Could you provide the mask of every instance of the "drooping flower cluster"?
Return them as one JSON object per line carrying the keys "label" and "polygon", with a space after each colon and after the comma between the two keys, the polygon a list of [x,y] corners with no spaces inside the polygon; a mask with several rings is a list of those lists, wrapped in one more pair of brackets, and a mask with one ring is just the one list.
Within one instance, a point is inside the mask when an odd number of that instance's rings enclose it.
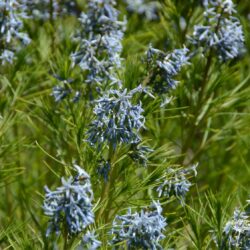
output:
{"label": "drooping flower cluster", "polygon": [[15,56],[15,51],[17,51],[22,47],[19,45],[26,45],[30,43],[30,40],[27,34],[22,32],[23,27],[23,23],[22,19],[27,18],[27,15],[25,11],[25,7],[19,1],[13,0],[0,0],[0,60],[3,64],[8,63],[12,63]]}
{"label": "drooping flower cluster", "polygon": [[166,177],[164,177],[159,181],[164,181],[157,188],[157,190],[159,197],[169,197],[174,196],[179,199],[182,204],[183,204],[186,195],[192,185],[190,181],[186,178],[191,175],[191,172],[194,172],[195,177],[197,174],[196,170],[197,164],[185,169],[173,170],[175,169],[171,168],[167,169],[166,173]]}
{"label": "drooping flower cluster", "polygon": [[136,144],[140,142],[139,132],[144,126],[145,119],[143,115],[142,116],[143,111],[141,103],[134,105],[132,103],[132,99],[135,93],[144,91],[142,87],[140,86],[135,89],[129,92],[125,89],[126,90],[110,90],[97,100],[96,101],[96,105],[94,109],[94,113],[96,118],[90,125],[89,129],[87,133],[88,138],[86,139],[93,145],[97,145],[99,148],[104,145],[111,144],[114,149],[121,143],[130,144]]}
{"label": "drooping flower cluster", "polygon": [[132,213],[131,209],[129,209],[127,214],[120,216],[116,216],[116,217],[113,223],[113,227],[111,232],[113,236],[112,244],[117,244],[125,242],[128,249],[163,249],[161,245],[160,246],[160,241],[165,238],[163,232],[167,224],[165,219],[162,215],[162,209],[160,203],[153,202],[150,208],[146,209],[142,209],[140,212]]}
{"label": "drooping flower cluster", "polygon": [[159,2],[155,1],[136,0],[125,0],[125,1],[127,4],[127,10],[131,12],[137,13],[146,17],[147,20],[155,20],[159,18],[158,15],[159,6]]}
{"label": "drooping flower cluster", "polygon": [[96,236],[94,231],[87,231],[85,235],[83,237],[81,244],[77,249],[78,250],[86,250],[84,249],[91,250],[95,250],[100,248],[101,244],[101,243],[98,239],[97,241],[97,236]]}
{"label": "drooping flower cluster", "polygon": [[197,46],[204,48],[204,51],[206,51],[210,48],[214,49],[218,55],[221,61],[226,61],[234,58],[238,56],[243,51],[244,45],[244,37],[242,27],[238,18],[232,15],[236,12],[232,0],[207,0],[203,2],[205,7],[204,18],[204,25],[195,25],[193,35],[190,41]]}
{"label": "drooping flower cluster", "polygon": [[83,13],[79,19],[81,24],[81,28],[75,37],[75,41],[79,42],[79,49],[71,55],[73,63],[73,65],[79,65],[81,69],[87,72],[87,76],[86,83],[91,84],[95,83],[100,85],[109,83],[112,84],[119,83],[115,75],[111,70],[121,66],[121,61],[120,54],[122,50],[121,39],[122,41],[125,22],[118,21],[118,16],[119,12],[115,9],[115,0],[92,0],[94,1],[89,1],[87,14]]}
{"label": "drooping flower cluster", "polygon": [[89,175],[82,169],[79,166],[75,165],[75,167],[78,173],[75,178],[71,177],[67,179],[62,178],[62,186],[57,188],[55,191],[51,191],[48,187],[45,187],[45,191],[46,193],[44,202],[43,207],[45,215],[49,216],[50,218],[49,224],[46,235],[48,236],[51,232],[56,232],[57,235],[61,230],[62,225],[66,225],[68,234],[71,235],[79,233],[84,229],[90,224],[94,222],[94,215],[92,211],[92,206],[93,194],[91,186],[90,179]]}
{"label": "drooping flower cluster", "polygon": [[155,49],[150,46],[147,52],[147,60],[149,64],[153,70],[154,80],[154,88],[155,92],[161,94],[166,93],[169,89],[174,88],[175,88],[178,83],[178,81],[174,80],[174,78],[181,70],[183,66],[188,64],[189,57],[187,56],[189,50],[186,48],[180,49],[176,49],[171,53],[167,54],[162,51]]}
{"label": "drooping flower cluster", "polygon": [[234,212],[233,218],[226,225],[224,229],[224,232],[227,238],[228,246],[231,249],[250,249],[250,222],[249,217],[246,213],[242,212],[238,209],[237,208]]}

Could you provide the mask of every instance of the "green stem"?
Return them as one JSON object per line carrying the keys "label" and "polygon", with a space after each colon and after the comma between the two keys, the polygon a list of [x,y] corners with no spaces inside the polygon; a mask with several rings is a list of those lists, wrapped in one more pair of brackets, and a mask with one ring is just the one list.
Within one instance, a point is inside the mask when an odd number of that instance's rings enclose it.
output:
{"label": "green stem", "polygon": [[[112,163],[114,154],[114,149],[112,145],[111,144],[109,148],[108,159],[110,162],[111,167],[110,168],[110,176],[108,182],[105,182],[105,180],[103,180],[102,192],[101,197],[101,202],[102,202],[106,199],[104,198],[108,198],[108,203],[105,207],[104,203],[103,205],[99,211],[97,216],[97,220],[99,219],[102,214],[103,214],[105,210],[110,204],[111,197],[109,197],[111,187],[113,186],[114,174],[114,167]],[[108,217],[108,213],[106,213],[105,217],[105,221],[107,221]]]}
{"label": "green stem", "polygon": [[[202,102],[204,94],[205,89],[209,80],[209,71],[211,66],[212,60],[212,50],[210,50],[210,51],[207,62],[205,67],[203,76],[201,84],[201,91],[200,91],[198,100],[194,116],[194,121],[196,121],[196,119],[199,114],[200,109],[202,105]],[[188,136],[182,148],[182,160],[181,158],[182,164],[185,159],[186,154],[193,140],[196,133],[196,130],[199,128],[195,126],[191,126]]]}
{"label": "green stem", "polygon": [[67,227],[66,222],[65,224],[65,228],[63,236],[64,236],[64,241],[63,250],[67,250],[68,248],[68,231],[66,227]]}

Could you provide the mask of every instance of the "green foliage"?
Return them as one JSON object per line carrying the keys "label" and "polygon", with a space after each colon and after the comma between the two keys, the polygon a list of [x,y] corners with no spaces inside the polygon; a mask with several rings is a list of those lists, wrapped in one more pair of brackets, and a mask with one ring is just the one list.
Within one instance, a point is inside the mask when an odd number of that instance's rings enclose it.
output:
{"label": "green foliage", "polygon": [[[0,188],[0,249],[64,249],[75,249],[82,237],[71,238],[65,248],[64,235],[45,237],[48,218],[43,215],[42,206],[44,195],[43,187],[47,185],[54,190],[60,183],[60,178],[73,173],[72,167],[75,162],[90,174],[94,195],[95,224],[88,227],[95,230],[103,244],[101,249],[112,249],[108,242],[111,238],[109,234],[114,217],[118,214],[124,214],[129,207],[137,208],[146,207],[154,200],[159,200],[155,189],[168,167],[183,168],[198,162],[198,175],[190,180],[193,184],[183,206],[175,198],[159,199],[163,204],[163,215],[167,218],[166,237],[162,243],[165,249],[228,249],[222,230],[236,207],[246,203],[249,194],[250,160],[250,39],[249,4],[245,1],[238,1],[237,9],[239,17],[244,29],[245,41],[245,53],[238,58],[222,64],[213,56],[209,59],[201,56],[199,52],[191,58],[190,63],[177,77],[180,82],[176,89],[170,91],[171,102],[161,108],[162,97],[156,94],[152,97],[145,95],[140,95],[137,100],[142,102],[146,124],[142,132],[143,143],[154,150],[148,154],[148,166],[144,168],[130,158],[130,146],[119,146],[111,158],[113,170],[108,183],[97,173],[97,167],[100,157],[109,158],[108,152],[91,147],[86,141],[86,133],[93,118],[93,106],[88,97],[88,86],[83,83],[85,75],[80,69],[71,67],[70,54],[78,47],[72,39],[72,34],[79,24],[76,17],[60,17],[54,21],[46,21],[41,25],[39,21],[25,20],[25,28],[32,40],[31,44],[19,51],[13,64],[1,66],[0,71]],[[145,54],[150,43],[156,48],[169,52],[188,43],[187,36],[192,34],[194,25],[201,21],[203,10],[200,1],[165,0],[160,2],[159,20],[149,21],[135,13],[129,14],[127,28],[123,42],[123,68],[117,73],[125,88],[131,90],[140,84],[152,86],[147,80],[149,76]],[[52,89],[58,82],[52,75],[55,74],[65,79],[73,79],[73,85],[82,91],[83,97],[79,103],[73,103],[67,98],[60,103],[55,103],[51,95]],[[124,2],[119,0],[118,7],[122,15],[127,14]],[[183,17],[186,21],[185,27],[180,26]]]}

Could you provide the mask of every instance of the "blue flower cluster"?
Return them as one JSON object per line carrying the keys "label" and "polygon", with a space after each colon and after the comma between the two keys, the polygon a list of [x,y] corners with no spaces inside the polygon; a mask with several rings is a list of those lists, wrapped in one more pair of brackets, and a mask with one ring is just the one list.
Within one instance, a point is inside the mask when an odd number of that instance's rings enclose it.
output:
{"label": "blue flower cluster", "polygon": [[229,249],[246,249],[244,250],[250,249],[250,222],[249,217],[245,214],[247,213],[242,212],[238,209],[234,210],[234,215],[232,219],[226,225],[224,229],[224,232],[227,238],[228,242]]}
{"label": "blue flower cluster", "polygon": [[22,19],[27,18],[27,15],[25,11],[26,7],[18,1],[14,0],[0,0],[0,60],[3,64],[8,63],[12,63],[15,57],[15,51],[18,51],[20,48],[20,41],[24,45],[30,44],[30,39],[26,33],[21,32],[23,25]]}
{"label": "blue flower cluster", "polygon": [[162,215],[162,209],[160,204],[154,201],[150,208],[146,209],[142,209],[140,212],[132,213],[130,208],[127,214],[120,216],[116,216],[116,217],[113,223],[113,227],[111,232],[113,236],[112,244],[126,243],[128,249],[150,249],[154,250],[159,249],[163,249],[161,245],[160,246],[160,241],[165,238],[163,232],[167,224],[165,219]]}
{"label": "blue flower cluster", "polygon": [[121,67],[121,59],[120,54],[122,50],[121,41],[123,37],[123,32],[126,22],[122,22],[118,20],[118,16],[119,12],[115,9],[115,0],[92,0],[94,1],[89,1],[87,14],[82,13],[80,19],[81,27],[78,33],[75,37],[75,41],[79,42],[78,50],[71,54],[73,65],[79,65],[81,69],[87,72],[87,76],[86,83],[91,84],[95,83],[100,85],[105,84],[114,84],[119,83],[113,71],[111,74],[112,69]]}
{"label": "blue flower cluster", "polygon": [[158,15],[158,11],[160,7],[160,6],[159,2],[155,1],[136,0],[125,0],[125,1],[127,4],[127,10],[130,12],[139,13],[137,14],[145,16],[147,20],[155,20],[159,18]]}
{"label": "blue flower cluster", "polygon": [[169,89],[174,88],[175,88],[178,83],[178,81],[174,80],[174,78],[181,70],[183,66],[188,64],[189,57],[188,54],[189,50],[186,48],[180,49],[176,49],[171,53],[167,54],[162,51],[155,49],[150,46],[147,52],[147,60],[149,64],[154,71],[154,88],[155,92],[161,94],[166,93]]}
{"label": "blue flower cluster", "polygon": [[75,178],[71,177],[66,180],[62,177],[62,186],[57,188],[55,191],[51,191],[48,187],[45,187],[45,191],[46,193],[44,202],[43,207],[45,215],[49,216],[50,218],[49,224],[46,235],[48,236],[50,233],[55,231],[57,235],[58,234],[62,225],[66,225],[68,234],[71,235],[79,233],[84,229],[90,224],[94,222],[94,215],[92,211],[92,206],[93,194],[91,186],[90,179],[89,175],[82,169],[79,166],[75,165],[75,169],[77,170],[78,174]]}
{"label": "blue flower cluster", "polygon": [[186,178],[192,173],[190,172],[194,172],[195,177],[197,175],[196,168],[197,168],[197,164],[185,169],[175,170],[172,168],[167,169],[166,173],[166,177],[164,177],[160,180],[158,181],[164,181],[157,188],[157,190],[159,197],[169,197],[174,196],[179,199],[182,204],[184,203],[185,197],[189,189],[192,185],[190,181]]}
{"label": "blue flower cluster", "polygon": [[145,119],[142,114],[143,110],[141,104],[141,103],[134,105],[132,103],[132,99],[135,94],[143,91],[142,87],[140,86],[135,89],[129,92],[125,89],[126,90],[110,90],[97,100],[95,101],[96,105],[94,109],[94,113],[96,118],[90,125],[89,129],[87,133],[88,138],[87,139],[91,145],[96,145],[100,148],[104,145],[111,145],[115,149],[120,143],[131,144],[138,144],[141,140],[138,133],[144,126]]}
{"label": "blue flower cluster", "polygon": [[94,231],[87,231],[85,235],[83,237],[81,244],[77,249],[78,250],[95,250],[99,248],[100,248],[101,244],[101,242],[95,238],[97,238],[97,236],[96,236]]}
{"label": "blue flower cluster", "polygon": [[191,42],[197,46],[204,48],[204,51],[206,51],[210,48],[214,49],[218,55],[221,61],[226,61],[234,58],[241,54],[244,48],[244,37],[242,27],[238,18],[232,15],[236,12],[233,2],[230,0],[219,0],[215,1],[207,0],[203,2],[205,7],[204,18],[204,25],[195,25],[193,35],[191,38]]}

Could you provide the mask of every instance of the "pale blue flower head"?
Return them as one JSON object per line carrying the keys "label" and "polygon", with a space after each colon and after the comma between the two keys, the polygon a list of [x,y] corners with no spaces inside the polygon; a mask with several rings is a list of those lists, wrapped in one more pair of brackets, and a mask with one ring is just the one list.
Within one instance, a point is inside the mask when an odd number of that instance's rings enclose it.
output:
{"label": "pale blue flower head", "polygon": [[98,239],[97,241],[97,236],[96,236],[94,231],[87,231],[84,235],[83,237],[80,245],[77,249],[78,250],[93,250],[100,249],[101,245],[101,243]]}
{"label": "pale blue flower head", "polygon": [[94,222],[94,215],[92,209],[93,192],[92,191],[89,175],[82,169],[79,166],[75,165],[75,169],[77,170],[77,174],[75,177],[71,177],[67,179],[62,178],[62,186],[58,187],[55,191],[51,191],[48,187],[45,187],[45,198],[43,206],[44,213],[50,218],[46,236],[53,232],[59,233],[62,227],[66,225],[66,228],[69,235],[77,234],[81,232],[90,224]]}
{"label": "pale blue flower head", "polygon": [[74,38],[75,41],[79,43],[78,50],[71,54],[73,66],[78,65],[83,70],[87,72],[87,76],[86,83],[91,84],[96,83],[100,85],[105,84],[110,84],[119,83],[113,69],[121,67],[121,62],[122,60],[120,56],[122,49],[121,42],[126,23],[118,20],[119,13],[115,6],[116,2],[112,0],[94,0],[88,2],[88,10],[86,13],[82,13],[79,19],[81,26]]}
{"label": "pale blue flower head", "polygon": [[150,20],[155,20],[159,18],[158,13],[160,6],[159,2],[155,1],[139,0],[125,0],[126,4],[127,2],[127,7],[128,11],[132,12],[137,13],[140,15],[146,16],[145,17],[146,19],[152,21]]}
{"label": "pale blue flower head", "polygon": [[[180,49],[176,49],[171,53],[164,53],[164,52],[157,49],[155,49],[150,46],[147,52],[147,59],[150,66],[153,71],[155,76],[154,87],[155,92],[161,94],[165,93],[170,89],[171,89],[175,88],[178,83],[179,82],[173,78],[178,75],[178,74],[181,70],[183,66],[189,64],[188,59],[189,61],[189,57],[188,54],[189,50],[186,48]],[[159,79],[157,79],[157,76],[159,76]]]}
{"label": "pale blue flower head", "polygon": [[134,94],[144,91],[140,85],[139,87],[129,92],[128,93],[127,89],[121,90],[110,90],[97,100],[96,99],[96,104],[94,109],[95,119],[90,125],[89,129],[87,133],[87,139],[92,145],[96,145],[100,147],[104,145],[111,144],[114,149],[121,143],[127,144],[131,144],[140,142],[139,131],[144,127],[145,119],[143,115],[142,116],[143,111],[141,103],[137,104],[133,104],[133,98]]}
{"label": "pale blue flower head", "polygon": [[227,241],[229,249],[243,249],[245,250],[250,249],[250,222],[249,218],[246,213],[242,212],[238,209],[236,209],[233,216],[232,220],[228,221],[225,227],[224,228],[224,232],[227,238]]}
{"label": "pale blue flower head", "polygon": [[26,45],[30,43],[30,39],[26,33],[22,32],[23,26],[23,19],[27,17],[25,10],[25,6],[18,1],[14,0],[0,0],[0,41],[1,45],[0,52],[0,59],[2,62],[2,64],[11,63],[15,57],[14,53],[21,48],[21,45]]}
{"label": "pale blue flower head", "polygon": [[238,18],[233,15],[236,13],[233,2],[230,0],[208,0],[204,1],[205,8],[204,17],[204,21],[202,25],[195,25],[193,35],[190,40],[192,43],[198,47],[203,47],[204,52],[209,49],[213,49],[216,53],[221,61],[226,61],[234,58],[240,55],[244,50],[244,36],[242,27]]}
{"label": "pale blue flower head", "polygon": [[150,249],[154,250],[159,249],[163,249],[160,243],[165,237],[163,233],[167,224],[165,219],[162,215],[162,210],[161,206],[159,202],[153,202],[151,206],[146,209],[142,209],[140,212],[132,213],[131,209],[128,210],[127,214],[119,216],[117,216],[113,222],[113,226],[111,232],[113,236],[112,245],[118,244],[123,242],[126,243],[128,249]]}

